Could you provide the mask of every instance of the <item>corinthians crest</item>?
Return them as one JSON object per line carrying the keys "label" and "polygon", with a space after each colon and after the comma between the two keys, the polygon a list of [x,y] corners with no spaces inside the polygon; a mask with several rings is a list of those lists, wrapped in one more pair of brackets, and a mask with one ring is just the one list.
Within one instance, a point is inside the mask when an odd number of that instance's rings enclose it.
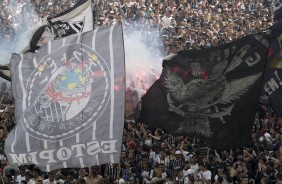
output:
{"label": "corinthians crest", "polygon": [[[11,165],[34,165],[46,172],[63,168],[83,168],[112,162],[117,163],[120,159],[120,146],[122,142],[122,136],[124,117],[125,69],[122,24],[116,24],[102,29],[98,29],[80,34],[76,34],[56,40],[50,41],[34,52],[30,51],[15,55],[11,58],[12,88],[15,100],[15,117],[16,125],[5,141],[5,153]],[[92,1],[84,0],[90,3]]]}
{"label": "corinthians crest", "polygon": [[[41,139],[64,139],[82,131],[92,125],[103,112],[109,100],[109,73],[109,69],[107,65],[101,57],[91,49],[85,45],[75,44],[62,47],[47,55],[39,62],[38,66],[32,73],[27,83],[29,87],[26,100],[27,108],[21,121],[26,131],[30,134]],[[34,83],[38,83],[43,89],[34,89]]]}
{"label": "corinthians crest", "polygon": [[235,62],[229,65],[227,60],[216,64],[208,74],[202,67],[200,62],[190,62],[191,74],[190,79],[187,83],[170,68],[166,66],[166,75],[164,84],[168,91],[167,96],[167,102],[169,107],[169,111],[173,112],[181,116],[184,120],[179,123],[179,128],[173,133],[191,133],[206,137],[211,137],[213,134],[210,127],[211,120],[216,118],[224,124],[226,123],[224,118],[231,115],[234,106],[234,102],[239,99],[241,95],[245,94],[249,89],[260,77],[262,73],[258,73],[241,78],[238,79],[228,80],[226,75],[240,65],[243,61],[242,59],[239,64]]}

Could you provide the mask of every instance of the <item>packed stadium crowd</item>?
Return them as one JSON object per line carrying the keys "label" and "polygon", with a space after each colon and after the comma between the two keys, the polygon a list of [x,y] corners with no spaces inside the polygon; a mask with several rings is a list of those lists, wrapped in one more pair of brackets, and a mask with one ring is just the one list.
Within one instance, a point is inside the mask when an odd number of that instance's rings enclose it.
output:
{"label": "packed stadium crowd", "polygon": [[270,109],[263,105],[258,108],[250,138],[249,144],[245,147],[234,149],[216,149],[207,145],[202,140],[187,136],[173,136],[160,129],[152,129],[135,119],[133,114],[125,120],[120,163],[112,163],[86,168],[77,169],[73,168],[56,170],[49,172],[43,172],[34,165],[30,165],[15,167],[10,165],[4,153],[4,143],[5,139],[14,126],[14,103],[10,87],[4,82],[2,82],[0,92],[1,99],[0,112],[0,171],[2,178],[0,178],[0,183],[37,184],[74,184],[87,183],[96,184],[117,183],[143,184],[148,183],[157,184],[161,183],[192,184],[207,184],[211,183],[224,184],[234,183],[243,184],[270,184],[275,183],[280,184],[282,181],[282,144],[282,118],[275,115]]}
{"label": "packed stadium crowd", "polygon": [[146,38],[150,39],[150,33],[157,31],[161,37],[166,54],[185,49],[197,49],[220,45],[242,37],[249,34],[266,30],[273,25],[273,18],[272,1],[249,0],[245,1],[235,1],[193,0],[189,1],[185,0],[171,1],[173,0],[137,1],[124,0],[124,3],[115,2],[103,3],[99,5],[98,25],[110,25],[117,21],[123,22],[125,29],[139,31]]}
{"label": "packed stadium crowd", "polygon": [[[7,83],[2,82],[0,92],[0,137],[1,141],[0,148],[0,171],[3,177],[0,183],[37,184],[63,183],[67,184],[92,183],[178,183],[188,184],[197,183],[220,183],[225,184],[230,183],[255,184],[282,183],[282,118],[277,116],[265,105],[260,106],[256,115],[248,146],[243,148],[223,150],[207,146],[203,141],[192,137],[184,136],[173,136],[160,129],[151,129],[137,119],[129,118],[125,120],[122,146],[121,159],[119,164],[112,163],[80,169],[64,169],[48,172],[42,172],[35,166],[27,166],[13,167],[9,165],[4,153],[4,143],[5,139],[14,126],[14,109],[12,93]],[[262,0],[142,0],[125,0],[118,1],[100,0],[96,9],[96,26],[111,25],[118,21],[123,22],[124,30],[140,32],[146,42],[150,43],[156,47],[162,47],[166,54],[185,49],[198,49],[216,46],[256,32],[268,30],[273,25],[273,18],[272,1]],[[15,37],[15,32],[19,30],[27,30],[36,24],[40,24],[41,18],[55,15],[68,9],[76,4],[76,0],[61,1],[51,0],[30,0],[11,1],[1,0],[0,17],[0,40],[14,41]],[[157,45],[160,38],[164,44]]]}
{"label": "packed stadium crowd", "polygon": [[[266,30],[273,25],[273,14],[272,1],[266,0],[222,0],[220,1],[210,0],[123,0],[119,1],[105,0],[98,0],[98,5],[95,9],[96,13],[97,25],[109,25],[119,21],[124,23],[124,30],[139,31],[143,38],[157,47],[163,47],[165,54],[185,49],[198,48],[204,48],[219,45],[242,37],[249,34]],[[1,40],[11,40],[16,39],[15,35],[16,31],[30,31],[35,25],[40,25],[42,18],[47,17],[52,17],[68,9],[76,4],[78,0],[61,1],[51,0],[29,0],[13,1],[1,0],[0,19],[0,36]],[[162,41],[161,45],[158,41],[160,39],[155,37],[156,31]]]}

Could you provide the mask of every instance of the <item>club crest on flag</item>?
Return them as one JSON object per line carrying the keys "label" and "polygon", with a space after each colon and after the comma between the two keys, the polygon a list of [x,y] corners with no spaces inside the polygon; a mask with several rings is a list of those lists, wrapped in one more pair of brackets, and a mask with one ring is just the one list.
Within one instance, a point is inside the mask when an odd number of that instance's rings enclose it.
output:
{"label": "club crest on flag", "polygon": [[11,60],[12,85],[15,101],[15,113],[16,125],[5,141],[5,153],[11,165],[35,165],[42,170],[48,172],[52,170],[63,168],[81,168],[108,163],[119,163],[120,155],[124,117],[124,97],[125,91],[124,78],[125,74],[122,24],[116,24],[111,26],[79,34],[75,34],[59,39],[49,41],[35,52],[30,51],[20,54],[14,54]]}
{"label": "club crest on flag", "polygon": [[[186,50],[180,51],[164,59],[163,64],[163,70],[159,79],[152,85],[148,91],[142,98],[141,121],[154,128],[163,128],[166,132],[176,136],[183,135],[194,136],[206,141],[210,145],[220,148],[227,148],[246,145],[248,140],[253,123],[259,96],[259,90],[261,89],[263,72],[267,55],[268,39],[266,33],[257,33],[259,34],[250,35],[236,41],[217,47],[201,50]],[[241,129],[244,125],[244,130]]]}
{"label": "club crest on flag", "polygon": [[[228,81],[226,75],[229,71],[230,72],[237,67],[231,65],[228,67],[226,62],[222,62],[214,66],[208,79],[199,74],[202,73],[200,63],[192,62],[191,65],[193,79],[187,83],[186,83],[179,77],[175,74],[167,67],[166,72],[165,85],[168,89],[167,100],[169,106],[169,110],[185,118],[185,120],[181,122],[179,127],[175,133],[182,133],[189,132],[208,137],[212,136],[213,132],[211,131],[210,124],[211,119],[217,118],[224,124],[226,123],[224,119],[225,116],[230,116],[234,105],[232,101],[239,99],[241,95],[247,92],[250,87],[260,78],[261,74],[260,73],[232,81]],[[218,107],[223,104],[227,104],[229,105],[223,108]],[[177,107],[178,103],[183,103]],[[200,75],[195,75],[196,72]]]}
{"label": "club crest on flag", "polygon": [[[21,122],[28,133],[40,139],[63,139],[72,135],[88,127],[94,121],[98,118],[103,111],[109,99],[109,68],[102,58],[95,51],[83,44],[73,44],[62,47],[47,55],[40,61],[38,66],[32,73],[27,83],[29,87],[27,95],[27,107],[31,106],[34,108],[27,108],[27,111],[23,115]],[[32,85],[35,83],[45,84],[44,80],[49,82],[47,83],[36,100],[32,102],[31,97],[35,96],[33,93],[38,86]],[[101,81],[99,88],[103,93],[99,92],[94,84],[97,80]],[[65,63],[63,65],[59,65],[54,61],[59,59]],[[60,58],[55,58],[52,56],[58,56],[58,53],[62,53]],[[84,109],[83,114],[81,114],[81,109]],[[85,115],[92,117],[85,118]],[[93,95],[95,95],[95,99],[93,99]],[[76,122],[84,122],[82,123],[74,123]]]}

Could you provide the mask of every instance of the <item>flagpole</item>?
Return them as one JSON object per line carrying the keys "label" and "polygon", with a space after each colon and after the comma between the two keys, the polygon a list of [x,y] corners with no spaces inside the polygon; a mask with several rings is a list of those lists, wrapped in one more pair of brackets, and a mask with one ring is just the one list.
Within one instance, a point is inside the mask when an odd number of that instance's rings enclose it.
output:
{"label": "flagpole", "polygon": [[92,8],[93,16],[93,28],[95,31],[96,27],[96,21],[98,18],[98,12],[99,4],[99,0],[94,0],[90,3],[95,4],[91,6],[94,8]]}

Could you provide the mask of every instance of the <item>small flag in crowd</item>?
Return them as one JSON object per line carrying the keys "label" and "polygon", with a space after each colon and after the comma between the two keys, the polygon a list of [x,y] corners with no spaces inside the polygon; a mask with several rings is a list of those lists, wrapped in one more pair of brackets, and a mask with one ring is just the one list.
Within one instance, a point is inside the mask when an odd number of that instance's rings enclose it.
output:
{"label": "small flag in crowd", "polygon": [[81,34],[72,35],[61,39],[50,41],[40,48],[36,53],[28,52],[18,55],[14,54],[11,60],[12,82],[12,88],[15,100],[15,109],[16,127],[9,135],[5,143],[5,154],[12,165],[22,165],[34,164],[44,171],[48,171],[60,168],[80,168],[107,163],[119,163],[120,155],[124,117],[124,105],[125,87],[124,80],[125,74],[123,38],[121,24],[116,24],[112,26]]}
{"label": "small flag in crowd", "polygon": [[75,6],[68,10],[46,21],[45,25],[41,26],[42,27],[37,28],[32,37],[30,43],[30,48],[33,52],[37,47],[39,47],[43,45],[47,42],[54,39],[59,39],[67,36],[73,34],[85,32],[92,30],[93,30],[93,16],[92,11],[91,0],[80,0]]}
{"label": "small flag in crowd", "polygon": [[142,105],[141,118],[143,122],[148,124],[152,127],[164,128],[167,132],[177,135],[192,135],[204,140],[210,145],[221,148],[239,147],[247,144],[248,142],[258,103],[267,52],[268,42],[267,34],[261,33],[248,36],[236,41],[219,47],[201,50],[195,50],[181,51],[174,55],[168,56],[163,62],[163,70],[160,79],[155,82],[142,99]]}

